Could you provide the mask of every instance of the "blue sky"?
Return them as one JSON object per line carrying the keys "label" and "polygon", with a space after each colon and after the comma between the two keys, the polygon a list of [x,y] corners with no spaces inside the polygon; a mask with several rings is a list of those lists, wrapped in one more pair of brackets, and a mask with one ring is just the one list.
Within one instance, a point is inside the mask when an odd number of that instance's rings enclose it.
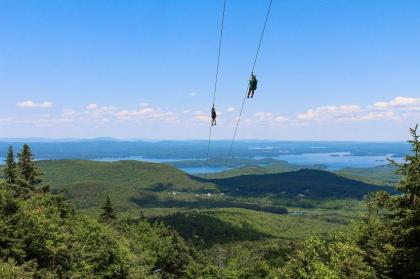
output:
{"label": "blue sky", "polygon": [[[106,136],[121,138],[174,139],[207,138],[208,118],[212,97],[222,0],[186,1],[158,0],[106,1],[10,1],[0,0],[0,138],[15,137],[88,138]],[[420,121],[420,2],[416,0],[397,1],[385,0],[274,0],[256,71],[260,85],[253,100],[247,102],[237,138],[292,140],[401,140],[408,137],[407,128]],[[269,0],[227,0],[227,7],[216,106],[221,118],[213,134],[216,139],[231,138],[252,63]]]}

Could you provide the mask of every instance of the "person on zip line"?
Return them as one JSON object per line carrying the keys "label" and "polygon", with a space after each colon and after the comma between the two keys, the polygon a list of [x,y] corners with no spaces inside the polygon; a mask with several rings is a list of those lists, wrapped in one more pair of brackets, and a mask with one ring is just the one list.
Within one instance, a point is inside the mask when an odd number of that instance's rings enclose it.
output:
{"label": "person on zip line", "polygon": [[258,80],[257,80],[255,75],[252,73],[249,80],[249,89],[248,93],[247,98],[253,98],[255,91],[257,88]]}
{"label": "person on zip line", "polygon": [[216,124],[216,116],[217,118],[216,110],[214,106],[214,104],[211,110],[211,117],[212,119],[211,126],[215,126]]}

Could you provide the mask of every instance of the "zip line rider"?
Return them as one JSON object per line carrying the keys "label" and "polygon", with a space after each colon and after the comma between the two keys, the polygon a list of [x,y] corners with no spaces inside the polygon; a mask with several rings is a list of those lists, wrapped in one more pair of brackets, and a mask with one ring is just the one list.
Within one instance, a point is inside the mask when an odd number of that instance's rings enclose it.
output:
{"label": "zip line rider", "polygon": [[255,91],[257,88],[258,80],[257,80],[255,75],[252,73],[249,79],[249,90],[247,98],[253,98]]}
{"label": "zip line rider", "polygon": [[214,106],[214,104],[211,110],[211,115],[212,119],[211,126],[215,126],[216,124],[216,116],[217,118],[216,110]]}

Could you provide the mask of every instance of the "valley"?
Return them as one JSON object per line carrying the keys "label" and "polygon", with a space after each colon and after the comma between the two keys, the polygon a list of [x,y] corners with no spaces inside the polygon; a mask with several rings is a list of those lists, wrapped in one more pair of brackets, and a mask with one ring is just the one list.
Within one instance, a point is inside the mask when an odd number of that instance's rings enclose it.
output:
{"label": "valley", "polygon": [[107,195],[111,198],[114,206],[119,215],[141,215],[155,221],[159,220],[174,228],[186,239],[199,247],[209,248],[214,245],[254,241],[258,243],[282,239],[292,241],[314,234],[323,235],[350,230],[352,221],[364,211],[362,199],[369,192],[383,190],[395,193],[390,187],[365,183],[359,180],[369,180],[369,176],[356,180],[344,177],[328,171],[316,169],[302,169],[298,166],[279,161],[266,159],[266,166],[249,166],[211,175],[193,176],[166,164],[133,161],[99,162],[84,160],[53,160],[39,161],[38,164],[43,174],[45,184],[50,185],[52,193],[63,193],[68,200],[78,208],[92,215],[97,215]]}

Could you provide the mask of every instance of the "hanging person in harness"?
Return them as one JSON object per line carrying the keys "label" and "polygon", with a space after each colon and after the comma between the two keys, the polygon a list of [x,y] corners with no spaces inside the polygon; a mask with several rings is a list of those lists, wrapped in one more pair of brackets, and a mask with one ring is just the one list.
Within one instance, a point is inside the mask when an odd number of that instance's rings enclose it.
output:
{"label": "hanging person in harness", "polygon": [[211,110],[211,115],[212,119],[211,126],[216,126],[216,116],[217,118],[216,110],[214,106],[214,104]]}
{"label": "hanging person in harness", "polygon": [[257,80],[255,75],[252,73],[249,80],[249,89],[247,98],[253,98],[255,91],[257,88],[258,80]]}

